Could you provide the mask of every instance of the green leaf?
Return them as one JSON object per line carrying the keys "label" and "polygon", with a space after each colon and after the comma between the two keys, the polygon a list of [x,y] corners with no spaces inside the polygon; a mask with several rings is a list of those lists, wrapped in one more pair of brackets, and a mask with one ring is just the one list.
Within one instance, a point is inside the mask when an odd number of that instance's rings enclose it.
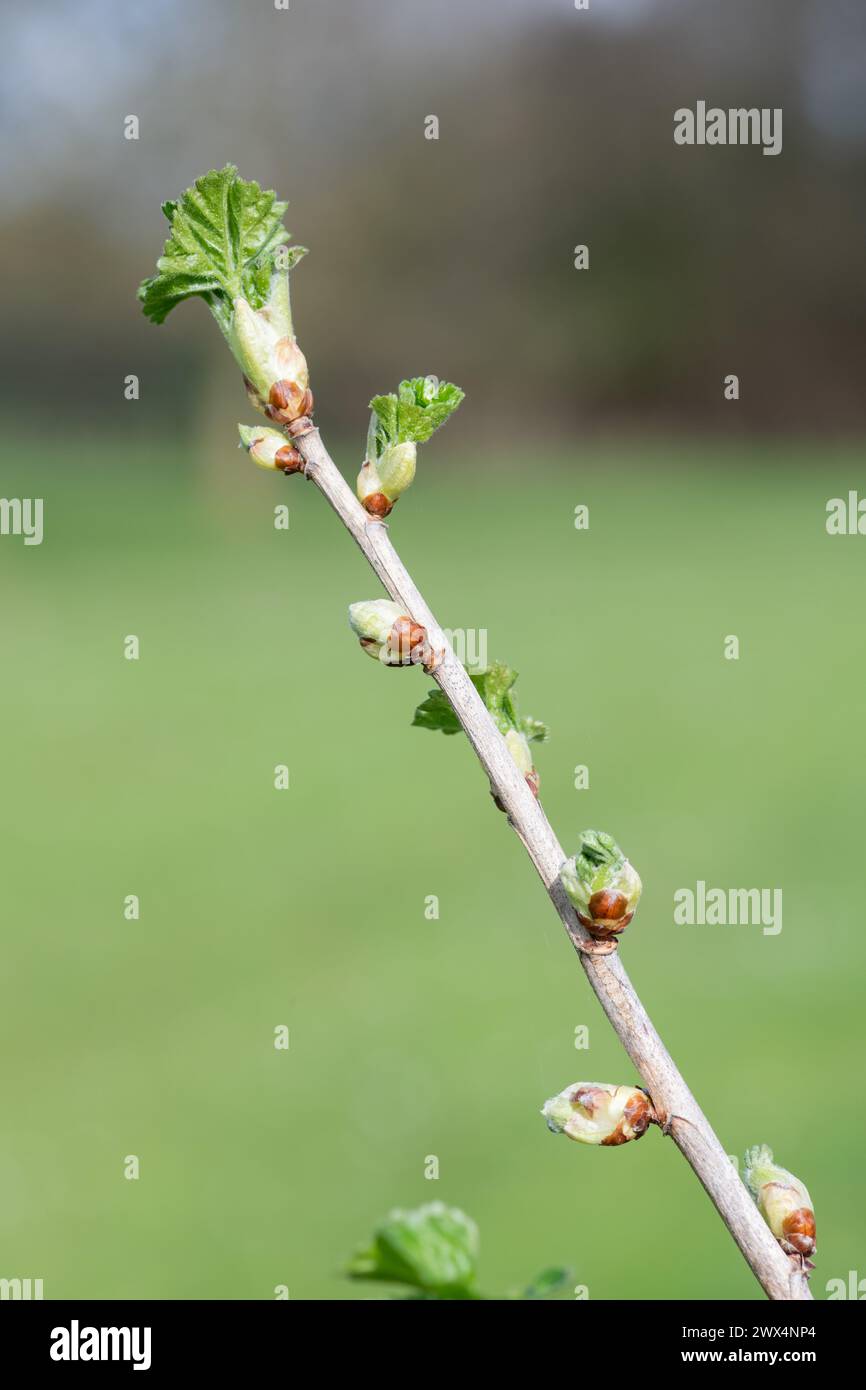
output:
{"label": "green leaf", "polygon": [[460,733],[462,728],[450,702],[439,688],[430,691],[426,699],[416,708],[411,726],[440,731],[448,735]]}
{"label": "green leaf", "polygon": [[412,441],[418,443],[426,442],[436,430],[445,423],[464,398],[464,393],[455,385],[448,383],[438,383],[432,378],[416,378],[401,382],[398,393],[398,426],[401,442]]}
{"label": "green leaf", "polygon": [[464,391],[450,383],[440,383],[431,377],[421,377],[401,382],[397,392],[375,397],[369,403],[377,418],[377,443],[379,456],[390,445],[409,442],[424,443],[445,423],[464,398]]}
{"label": "green leaf", "polygon": [[475,1285],[479,1244],[478,1231],[474,1222],[459,1209],[446,1207],[439,1201],[408,1211],[394,1211],[375,1231],[372,1246],[358,1252],[349,1264],[347,1272],[354,1279],[384,1281],[406,1286],[440,1298],[476,1298]]}
{"label": "green leaf", "polygon": [[[470,673],[470,677],[502,735],[513,729],[524,734],[529,741],[547,741],[549,734],[548,727],[539,719],[519,716],[514,690],[518,673],[503,663],[494,660],[484,672]],[[448,735],[459,733],[462,728],[449,701],[442,691],[437,688],[428,693],[427,697],[415,710],[412,726],[442,732]]]}
{"label": "green leaf", "polygon": [[377,454],[380,455],[388,444],[397,442],[398,424],[398,401],[395,394],[375,396],[370,403],[370,408],[377,418]]}
{"label": "green leaf", "polygon": [[[143,281],[138,292],[146,317],[160,324],[177,304],[195,295],[204,298],[223,325],[228,322],[233,301],[242,294],[257,309],[266,301],[273,265],[273,252],[290,239],[281,221],[289,204],[277,200],[275,192],[262,190],[257,183],[239,178],[236,167],[229,164],[202,177],[177,200],[163,203],[163,211],[170,224],[170,234],[157,264],[157,274]],[[291,248],[288,264],[294,264],[304,253],[304,248]]]}
{"label": "green leaf", "polygon": [[522,732],[521,722],[518,716],[515,695],[513,689],[518,673],[503,663],[494,661],[480,679],[481,683],[477,687],[494,721],[503,735],[514,729]]}
{"label": "green leaf", "polygon": [[477,687],[490,711],[504,709],[509,702],[509,694],[517,679],[517,672],[503,663],[495,660],[478,678]]}

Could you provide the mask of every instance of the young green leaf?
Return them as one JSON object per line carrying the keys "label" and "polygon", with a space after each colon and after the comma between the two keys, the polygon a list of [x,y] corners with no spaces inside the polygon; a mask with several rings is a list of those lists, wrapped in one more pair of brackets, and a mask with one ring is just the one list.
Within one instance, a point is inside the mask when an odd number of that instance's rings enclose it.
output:
{"label": "young green leaf", "polygon": [[[503,663],[494,661],[484,672],[470,673],[470,678],[503,736],[513,730],[523,735],[530,741],[547,741],[549,729],[542,721],[519,714],[513,689],[518,673]],[[460,732],[461,726],[447,698],[439,688],[429,691],[427,698],[416,708],[411,726],[452,734]]]}
{"label": "young green leaf", "polygon": [[[535,795],[538,795],[539,779],[529,746],[530,741],[545,741],[548,736],[547,726],[533,717],[522,717],[518,712],[514,690],[517,672],[500,662],[493,662],[485,671],[468,674],[504,740],[510,755]],[[452,735],[460,732],[462,728],[450,703],[439,688],[429,691],[427,697],[416,709],[412,721],[413,726]]]}
{"label": "young green leaf", "polygon": [[[243,295],[256,310],[265,303],[273,269],[272,253],[290,239],[282,222],[288,203],[277,200],[275,192],[261,189],[257,182],[240,179],[233,164],[200,177],[178,200],[163,203],[163,211],[170,224],[170,234],[157,265],[157,274],[143,281],[138,292],[145,315],[155,323],[162,323],[170,311],[183,300],[197,295],[205,300],[223,327],[229,323],[233,301]],[[304,253],[304,248],[296,247],[288,250],[283,268],[290,268]]]}
{"label": "young green leaf", "polygon": [[411,726],[441,731],[447,735],[452,735],[461,732],[461,726],[450,702],[439,688],[430,691],[426,699],[416,708]]}
{"label": "young green leaf", "polygon": [[398,399],[394,393],[374,397],[369,403],[375,422],[375,431],[371,433],[377,456],[381,455],[389,444],[398,442]]}
{"label": "young green leaf", "polygon": [[352,1278],[387,1282],[404,1285],[436,1298],[465,1299],[478,1298],[475,1288],[479,1244],[478,1229],[474,1222],[459,1209],[446,1207],[439,1201],[408,1211],[394,1211],[376,1229],[372,1246],[358,1252],[349,1264],[347,1272]]}
{"label": "young green leaf", "polygon": [[440,383],[430,376],[401,381],[398,392],[374,397],[369,404],[377,419],[376,437],[377,455],[381,455],[389,446],[406,443],[424,443],[445,423],[464,398],[464,393],[459,387],[447,382]]}
{"label": "young green leaf", "polygon": [[[450,734],[460,733],[462,728],[450,702],[443,692],[437,688],[428,693],[427,698],[417,707],[411,725]],[[478,673],[470,673],[470,678],[488,709],[495,714],[498,710],[499,691],[502,679],[501,673],[509,671],[499,663],[495,663],[489,670]],[[510,671],[512,682],[516,677],[516,673]],[[506,722],[503,732],[512,726]]]}

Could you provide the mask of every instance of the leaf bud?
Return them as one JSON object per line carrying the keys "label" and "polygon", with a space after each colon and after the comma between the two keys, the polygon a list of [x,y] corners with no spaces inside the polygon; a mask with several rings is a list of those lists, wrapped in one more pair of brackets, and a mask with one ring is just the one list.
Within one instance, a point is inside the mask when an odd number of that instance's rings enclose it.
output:
{"label": "leaf bud", "polygon": [[367,512],[372,515],[382,519],[388,515],[392,509],[393,503],[381,490],[381,481],[374,464],[368,460],[362,466],[357,479],[356,490],[357,496]]}
{"label": "leaf bud", "polygon": [[246,448],[251,458],[260,467],[289,474],[303,471],[305,466],[303,456],[289,444],[282,433],[264,426],[256,426],[250,427],[238,425],[242,445]]}
{"label": "leaf bud", "polygon": [[412,620],[397,603],[389,600],[376,600],[353,603],[349,609],[349,623],[359,639],[362,647],[370,656],[389,666],[423,665],[429,670],[436,664],[429,643],[426,629]]}
{"label": "leaf bud", "polygon": [[537,798],[539,789],[539,778],[534,766],[528,740],[525,734],[513,727],[506,730],[504,740],[511,756],[533,793]]}
{"label": "leaf bud", "polygon": [[816,1226],[812,1202],[806,1187],[793,1174],[774,1163],[772,1150],[766,1144],[750,1147],[745,1156],[744,1179],[761,1213],[784,1252],[807,1261],[816,1251]]}
{"label": "leaf bud", "polygon": [[574,1141],[591,1145],[616,1146],[641,1137],[650,1125],[658,1122],[651,1100],[645,1091],[638,1087],[609,1085],[604,1083],[583,1082],[575,1083],[547,1101],[541,1110],[551,1131],[565,1134]]}
{"label": "leaf bud", "polygon": [[235,300],[229,339],[234,354],[242,370],[249,398],[256,408],[281,424],[288,424],[312,411],[313,399],[309,389],[309,375],[306,360],[293,335],[284,333],[285,324],[280,316],[267,306],[255,311],[244,297],[240,296]]}
{"label": "leaf bud", "polygon": [[366,458],[358,476],[356,490],[359,499],[369,514],[379,517],[387,517],[395,503],[411,484],[415,476],[417,451],[414,442],[391,445],[374,461],[372,457]]}
{"label": "leaf bud", "polygon": [[381,490],[392,502],[397,500],[413,481],[415,476],[417,457],[417,445],[411,441],[388,446],[377,461],[377,469],[381,483]]}
{"label": "leaf bud", "polygon": [[631,922],[641,894],[641,880],[612,837],[603,832],[588,830],[582,832],[580,851],[565,863],[561,871],[561,881],[569,898],[576,909],[579,920],[596,939],[608,941],[614,940]]}

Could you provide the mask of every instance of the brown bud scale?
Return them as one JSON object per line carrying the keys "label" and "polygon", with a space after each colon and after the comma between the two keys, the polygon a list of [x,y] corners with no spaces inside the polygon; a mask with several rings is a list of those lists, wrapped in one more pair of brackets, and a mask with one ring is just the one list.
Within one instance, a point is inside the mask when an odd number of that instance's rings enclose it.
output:
{"label": "brown bud scale", "polygon": [[424,662],[428,650],[427,633],[423,626],[414,622],[408,616],[397,619],[392,627],[388,643],[390,651],[397,659],[395,664],[406,665]]}
{"label": "brown bud scale", "polygon": [[783,1221],[782,1228],[784,1236],[789,1245],[799,1254],[807,1257],[812,1255],[815,1251],[816,1245],[816,1226],[814,1214],[809,1208],[802,1207],[792,1212]]}
{"label": "brown bud scale", "polygon": [[599,1104],[606,1104],[609,1098],[609,1094],[605,1089],[598,1087],[585,1086],[577,1088],[570,1098],[572,1104],[581,1106],[589,1116],[593,1115]]}
{"label": "brown bud scale", "polygon": [[637,1137],[643,1135],[651,1123],[657,1122],[654,1108],[649,1097],[641,1093],[631,1098],[625,1107],[625,1118],[634,1130]]}
{"label": "brown bud scale", "polygon": [[365,510],[371,515],[379,518],[383,518],[389,515],[393,506],[391,502],[382,492],[372,494],[364,499],[363,504]]}
{"label": "brown bud scale", "polygon": [[[590,917],[585,915],[576,909],[578,918],[581,923],[592,935],[601,940],[609,940],[624,931],[634,917],[634,911],[628,911],[618,919],[614,917],[609,917],[598,920],[600,914]],[[622,906],[616,904],[616,910],[621,911],[628,905],[624,895],[607,891],[603,891],[591,896],[589,906],[591,910],[595,911],[594,904],[598,898],[617,898],[622,899]]]}
{"label": "brown bud scale", "polygon": [[620,892],[608,889],[596,892],[590,898],[588,906],[590,914],[594,919],[607,922],[620,920],[627,911],[628,901],[625,895]]}
{"label": "brown bud scale", "polygon": [[[655,1113],[649,1098],[641,1093],[629,1100],[625,1107],[623,1116],[613,1133],[602,1141],[602,1146],[617,1146],[643,1136],[651,1123],[656,1121]],[[625,1131],[629,1125],[634,1132],[630,1134]]]}
{"label": "brown bud scale", "polygon": [[281,379],[274,382],[270,388],[265,412],[268,417],[286,426],[312,410],[313,398],[311,392],[294,381],[287,379]]}
{"label": "brown bud scale", "polygon": [[302,455],[290,446],[286,445],[280,448],[275,455],[275,462],[287,475],[304,471],[305,461]]}

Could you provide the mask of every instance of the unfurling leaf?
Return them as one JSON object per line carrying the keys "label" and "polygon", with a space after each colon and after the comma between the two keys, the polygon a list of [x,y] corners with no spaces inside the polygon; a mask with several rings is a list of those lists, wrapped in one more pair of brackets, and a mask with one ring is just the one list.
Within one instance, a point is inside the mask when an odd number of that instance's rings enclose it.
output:
{"label": "unfurling leaf", "polygon": [[[493,662],[485,671],[470,673],[470,678],[503,736],[513,730],[525,736],[528,741],[545,741],[548,737],[548,728],[542,721],[519,715],[513,690],[518,673],[501,662]],[[460,731],[461,727],[447,698],[440,689],[429,691],[428,697],[415,711],[413,726],[454,734]]]}
{"label": "unfurling leaf", "polygon": [[372,432],[372,440],[376,445],[375,454],[381,454],[388,443],[397,442],[398,434],[398,398],[394,393],[375,397],[370,402],[370,407],[374,417],[374,428]]}
{"label": "unfurling leaf", "polygon": [[[539,782],[529,747],[529,741],[545,741],[548,736],[547,726],[537,719],[519,716],[513,688],[517,679],[517,672],[500,662],[494,662],[483,672],[470,673],[470,678],[503,737],[513,760],[537,796]],[[413,726],[452,735],[461,732],[461,726],[448,699],[440,689],[429,691],[427,698],[416,708],[412,722]]]}
{"label": "unfurling leaf", "polygon": [[450,416],[464,398],[464,393],[455,385],[439,382],[434,376],[401,381],[397,392],[374,397],[370,403],[371,415],[365,458],[356,485],[357,496],[368,513],[381,519],[389,515],[395,503],[413,482],[416,469],[417,445],[426,441]]}
{"label": "unfurling leaf", "polygon": [[434,377],[420,378],[401,381],[397,393],[374,397],[369,404],[377,419],[376,436],[377,454],[381,455],[389,446],[406,443],[424,443],[445,423],[464,398],[464,391],[448,382],[438,383]]}
{"label": "unfurling leaf", "polygon": [[[240,179],[233,164],[200,177],[178,200],[163,203],[163,211],[170,224],[170,234],[157,264],[157,274],[145,280],[138,291],[145,315],[155,323],[162,323],[170,311],[183,300],[196,295],[204,298],[223,327],[228,326],[233,302],[242,295],[256,310],[265,304],[273,271],[272,253],[290,239],[282,222],[288,203],[277,200],[275,192],[261,189],[257,182]],[[281,257],[280,269],[289,269],[304,253],[304,248],[293,247]]]}

